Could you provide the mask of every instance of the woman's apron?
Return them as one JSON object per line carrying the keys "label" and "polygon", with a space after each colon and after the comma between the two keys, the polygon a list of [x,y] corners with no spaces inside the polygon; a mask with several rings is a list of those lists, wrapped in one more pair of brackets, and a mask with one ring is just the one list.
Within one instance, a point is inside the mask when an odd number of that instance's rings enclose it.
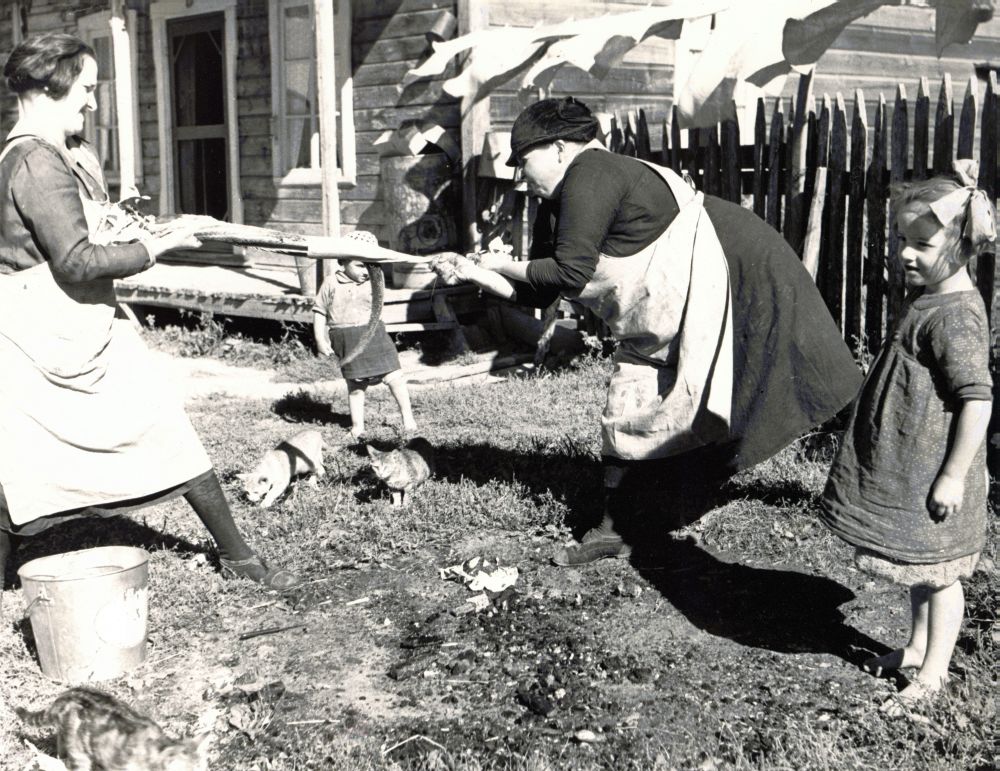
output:
{"label": "woman's apron", "polygon": [[[130,322],[116,317],[117,305],[112,278],[73,284],[58,283],[47,262],[0,278],[0,480],[13,524],[21,525],[46,515],[146,496],[182,483],[211,469],[211,462],[167,379]],[[81,198],[89,227],[95,229],[102,206],[88,197],[81,181]],[[2,162],[12,141],[0,156]]]}
{"label": "woman's apron", "polygon": [[731,301],[728,268],[719,240],[703,206],[704,198],[672,170],[647,164],[665,179],[681,211],[657,240],[635,255],[622,258],[600,254],[593,276],[573,301],[585,306],[603,319],[619,342],[602,422],[603,454],[630,460],[662,458],[728,439],[733,394],[733,354]]}

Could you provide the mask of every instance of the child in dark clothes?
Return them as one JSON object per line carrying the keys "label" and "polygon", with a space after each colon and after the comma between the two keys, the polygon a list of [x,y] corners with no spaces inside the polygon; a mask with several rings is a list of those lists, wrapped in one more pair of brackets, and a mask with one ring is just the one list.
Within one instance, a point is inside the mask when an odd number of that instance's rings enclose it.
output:
{"label": "child in dark clothes", "polygon": [[[357,260],[338,260],[341,269],[324,281],[315,300],[313,330],[318,350],[321,355],[328,356],[335,353],[341,360],[363,335],[371,312],[371,295],[368,276],[363,263]],[[414,432],[417,426],[413,415],[405,376],[401,369],[396,349],[383,324],[380,320],[375,334],[359,356],[342,367],[342,374],[347,383],[349,407],[352,425],[351,432],[355,439],[362,439],[365,433],[364,412],[365,391],[369,386],[384,382],[388,387],[399,407],[402,418],[402,428],[405,433]]]}
{"label": "child in dark clothes", "polygon": [[839,536],[857,547],[858,567],[909,588],[912,614],[911,636],[905,647],[868,660],[864,667],[877,676],[898,668],[917,667],[917,674],[903,691],[881,707],[891,715],[943,688],[963,617],[964,595],[960,579],[971,576],[986,541],[987,479],[985,464],[985,438],[991,411],[992,382],[989,367],[989,324],[984,304],[965,267],[995,236],[995,211],[986,193],[976,187],[975,162],[956,161],[956,175],[901,186],[892,193],[902,261],[910,293],[894,329],[870,371],[854,407],[851,422],[831,469],[823,499],[823,521]]}

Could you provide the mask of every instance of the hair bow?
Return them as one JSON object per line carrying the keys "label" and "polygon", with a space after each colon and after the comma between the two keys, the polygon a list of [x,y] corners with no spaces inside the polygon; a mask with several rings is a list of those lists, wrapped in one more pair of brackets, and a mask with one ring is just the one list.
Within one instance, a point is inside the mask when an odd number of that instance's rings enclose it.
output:
{"label": "hair bow", "polygon": [[961,235],[977,250],[986,243],[995,241],[997,236],[995,219],[987,193],[977,186],[978,162],[972,159],[959,159],[954,162],[953,167],[956,175],[964,186],[930,204],[929,208],[942,225],[949,225],[960,213],[965,217]]}

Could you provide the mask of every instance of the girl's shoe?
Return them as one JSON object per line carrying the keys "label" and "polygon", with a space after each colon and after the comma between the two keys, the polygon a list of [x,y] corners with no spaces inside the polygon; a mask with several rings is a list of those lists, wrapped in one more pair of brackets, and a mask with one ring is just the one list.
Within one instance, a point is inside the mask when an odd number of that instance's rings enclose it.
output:
{"label": "girl's shoe", "polygon": [[220,557],[221,572],[224,577],[229,578],[239,577],[246,578],[270,590],[281,592],[295,588],[303,583],[302,579],[290,570],[283,568],[268,567],[258,555],[254,555],[248,558],[240,560],[230,560]]}

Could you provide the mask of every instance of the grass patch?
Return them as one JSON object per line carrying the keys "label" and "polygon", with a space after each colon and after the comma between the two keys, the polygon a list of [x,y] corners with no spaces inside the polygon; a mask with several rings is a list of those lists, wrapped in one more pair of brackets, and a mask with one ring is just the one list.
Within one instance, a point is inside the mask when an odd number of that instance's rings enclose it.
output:
{"label": "grass patch", "polygon": [[[569,530],[600,515],[602,485],[597,426],[611,365],[593,356],[564,369],[484,387],[441,387],[413,393],[420,433],[436,448],[438,473],[401,509],[393,509],[360,448],[348,441],[347,404],[294,393],[274,402],[216,398],[194,401],[188,409],[224,484],[239,524],[267,558],[305,573],[311,583],[286,601],[261,594],[251,583],[221,580],[206,555],[208,536],[184,503],[176,501],[123,518],[72,523],[26,544],[15,559],[112,542],[139,545],[151,552],[150,662],[103,687],[150,714],[176,735],[214,729],[213,769],[817,769],[840,768],[987,769],[996,767],[997,621],[1000,580],[989,562],[967,585],[967,617],[954,661],[951,687],[915,721],[885,719],[876,708],[897,686],[862,673],[854,661],[864,650],[900,643],[909,625],[905,591],[870,579],[853,568],[850,550],[818,524],[816,507],[835,439],[818,433],[726,483],[721,506],[673,535],[664,563],[649,566],[611,560],[579,570],[556,570],[547,557]],[[9,584],[3,599],[0,753],[12,769],[30,760],[12,706],[46,704],[63,687],[42,678],[22,630],[23,593]],[[236,476],[304,422],[321,429],[327,444],[327,477],[314,487],[303,483],[268,510],[247,503]],[[521,571],[509,610],[455,614],[470,595],[463,586],[439,578],[437,570],[475,554],[496,555]],[[388,392],[371,392],[365,421],[376,446],[399,443],[398,412]],[[241,641],[240,634],[295,624],[305,627]],[[985,555],[996,560],[995,532]]]}

